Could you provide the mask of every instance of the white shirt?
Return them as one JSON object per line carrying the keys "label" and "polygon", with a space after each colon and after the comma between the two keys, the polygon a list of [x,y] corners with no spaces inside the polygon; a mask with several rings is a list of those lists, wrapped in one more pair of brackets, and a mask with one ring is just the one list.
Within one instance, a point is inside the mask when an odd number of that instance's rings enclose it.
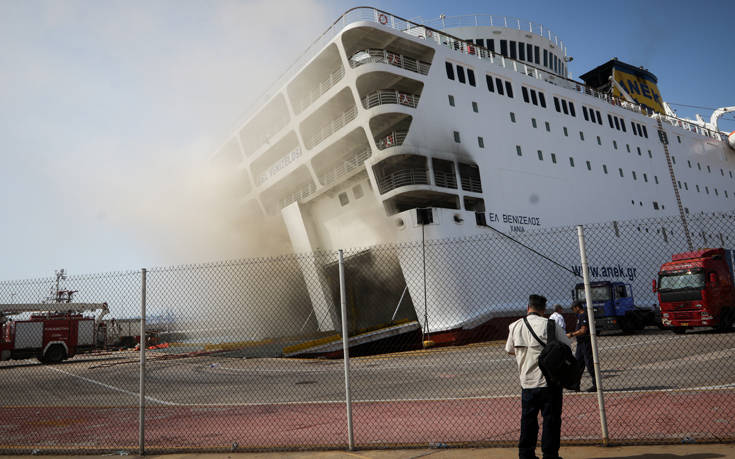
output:
{"label": "white shirt", "polygon": [[553,312],[549,318],[550,320],[554,320],[557,324],[557,328],[560,328],[566,332],[566,329],[565,320],[562,314],[561,314],[557,312]]}
{"label": "white shirt", "polygon": [[[543,347],[531,334],[522,318],[509,325],[509,333],[505,349],[510,354],[514,354],[519,368],[521,388],[528,389],[548,386],[538,365],[538,357]],[[536,334],[543,342],[547,342],[547,318],[534,314],[528,314],[527,319]],[[563,328],[555,327],[557,340],[568,345],[572,345]]]}

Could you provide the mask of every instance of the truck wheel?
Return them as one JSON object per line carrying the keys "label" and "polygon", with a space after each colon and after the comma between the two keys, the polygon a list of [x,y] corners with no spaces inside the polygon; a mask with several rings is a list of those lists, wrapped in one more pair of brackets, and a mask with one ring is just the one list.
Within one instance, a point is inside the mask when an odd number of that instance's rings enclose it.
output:
{"label": "truck wheel", "polygon": [[672,329],[675,334],[683,334],[686,332],[686,328],[684,327],[673,327]]}
{"label": "truck wheel", "polygon": [[725,308],[721,313],[718,325],[714,328],[719,332],[729,332],[732,328],[733,321],[734,317],[733,317],[735,309],[731,308]]}
{"label": "truck wheel", "polygon": [[57,344],[58,345],[52,345],[44,354],[42,362],[49,364],[58,363],[62,361],[66,357],[66,353],[63,347]]}

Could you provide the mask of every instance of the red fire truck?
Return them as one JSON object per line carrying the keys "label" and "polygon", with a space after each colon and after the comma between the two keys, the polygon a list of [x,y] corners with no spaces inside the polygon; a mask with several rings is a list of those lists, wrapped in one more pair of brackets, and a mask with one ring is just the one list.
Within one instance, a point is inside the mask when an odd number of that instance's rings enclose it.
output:
{"label": "red fire truck", "polygon": [[684,253],[674,254],[671,261],[663,264],[658,274],[658,283],[653,280],[653,290],[658,293],[663,325],[672,328],[675,333],[684,333],[687,328],[709,326],[721,331],[728,331],[732,326],[735,315],[735,277],[733,268],[735,252],[721,248],[708,248]]}
{"label": "red fire truck", "polygon": [[[78,353],[88,351],[105,342],[105,327],[99,320],[110,311],[106,303],[71,303],[72,295],[77,292],[57,289],[55,298],[50,303],[0,304],[0,360],[36,358],[44,363],[57,363]],[[101,310],[98,318],[83,316],[83,311]],[[31,312],[29,317],[17,320],[7,317]]]}

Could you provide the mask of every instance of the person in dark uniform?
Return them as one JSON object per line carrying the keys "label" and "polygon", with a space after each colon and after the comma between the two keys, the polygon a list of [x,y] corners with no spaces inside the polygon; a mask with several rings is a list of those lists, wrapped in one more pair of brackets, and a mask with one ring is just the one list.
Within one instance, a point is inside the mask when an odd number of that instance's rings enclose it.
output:
{"label": "person in dark uniform", "polygon": [[575,301],[572,305],[572,309],[576,316],[576,327],[574,332],[567,333],[567,337],[576,337],[577,343],[575,357],[579,362],[584,364],[588,371],[592,380],[592,386],[585,390],[588,392],[596,392],[597,390],[595,377],[590,334],[588,316],[586,311],[581,301]]}

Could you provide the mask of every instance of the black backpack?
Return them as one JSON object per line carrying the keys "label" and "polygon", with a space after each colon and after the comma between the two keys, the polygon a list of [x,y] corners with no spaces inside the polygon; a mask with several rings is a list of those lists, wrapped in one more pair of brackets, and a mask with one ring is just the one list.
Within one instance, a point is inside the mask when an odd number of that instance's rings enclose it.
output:
{"label": "black backpack", "polygon": [[584,368],[582,364],[576,360],[569,346],[557,340],[555,330],[556,323],[552,320],[548,320],[547,325],[547,333],[548,343],[544,343],[535,333],[529,323],[525,316],[524,321],[532,335],[543,347],[543,349],[538,358],[538,364],[546,380],[549,385],[560,385],[567,389],[579,391],[581,378]]}

